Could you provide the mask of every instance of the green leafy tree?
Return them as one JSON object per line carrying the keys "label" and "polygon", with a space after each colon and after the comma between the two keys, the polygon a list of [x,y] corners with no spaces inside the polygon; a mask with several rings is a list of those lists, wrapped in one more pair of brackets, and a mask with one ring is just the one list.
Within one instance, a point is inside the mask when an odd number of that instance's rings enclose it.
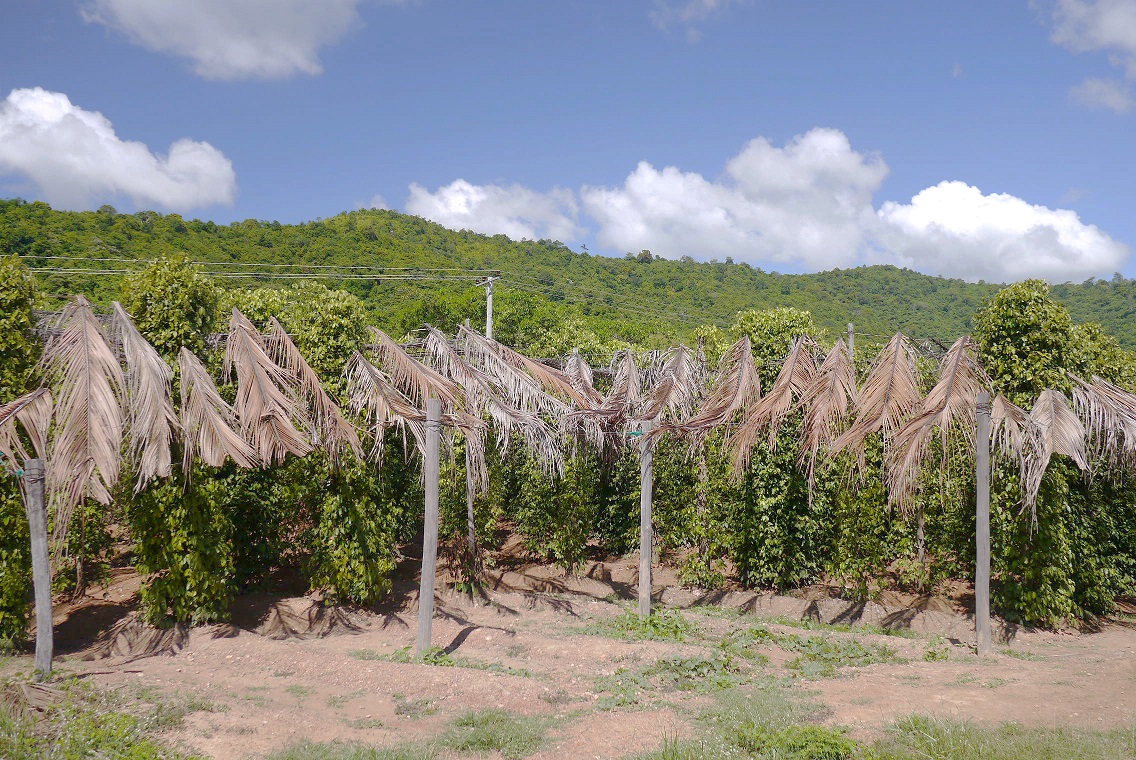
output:
{"label": "green leafy tree", "polygon": [[[0,403],[9,402],[31,389],[34,371],[41,349],[35,330],[33,311],[37,295],[34,278],[28,268],[15,256],[0,257]],[[20,641],[26,634],[30,580],[30,551],[27,519],[16,481],[4,464],[0,464],[0,647],[7,641]]]}
{"label": "green leafy tree", "polygon": [[[1087,480],[1063,456],[1057,455],[1043,478],[1034,524],[1021,507],[1018,475],[1008,462],[996,464],[991,506],[993,567],[996,579],[992,594],[994,604],[1010,619],[1057,626],[1072,618],[1109,612],[1117,595],[1133,590],[1132,558],[1136,552],[1129,520],[1136,490],[1124,482],[1109,482],[1100,477]],[[1072,375],[1087,377],[1093,374],[1123,382],[1131,376],[1132,358],[1093,326],[1076,326],[1066,308],[1051,298],[1047,284],[1037,280],[1018,283],[1001,290],[975,318],[975,336],[981,357],[996,389],[1027,409],[1040,392],[1049,387],[1068,392]]]}
{"label": "green leafy tree", "polygon": [[141,273],[127,278],[123,283],[122,300],[124,306],[133,318],[139,330],[163,357],[171,361],[183,345],[199,356],[204,351],[206,339],[215,327],[218,296],[217,287],[183,256],[170,256],[156,260]]}

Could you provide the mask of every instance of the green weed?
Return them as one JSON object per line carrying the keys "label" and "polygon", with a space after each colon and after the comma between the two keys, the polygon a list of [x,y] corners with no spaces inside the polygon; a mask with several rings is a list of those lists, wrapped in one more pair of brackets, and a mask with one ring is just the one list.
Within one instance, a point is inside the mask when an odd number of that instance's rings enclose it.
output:
{"label": "green weed", "polygon": [[583,629],[584,633],[631,640],[648,640],[681,643],[698,634],[698,627],[682,615],[678,610],[668,609],[660,609],[645,618],[633,610],[626,610],[616,618],[594,622]]}
{"label": "green weed", "polygon": [[620,668],[613,675],[598,677],[595,682],[595,690],[603,695],[597,702],[597,707],[604,709],[639,704],[644,694],[663,692],[689,692],[704,694],[732,689],[750,681],[749,673],[740,666],[740,661],[726,653],[714,652],[709,656],[701,654],[686,656],[675,656],[663,658],[644,668],[634,670]]}
{"label": "green weed", "polygon": [[549,721],[545,718],[516,716],[501,710],[491,709],[466,714],[456,719],[449,730],[436,740],[439,746],[458,752],[473,752],[482,753],[499,752],[505,758],[523,758],[533,753],[543,742]]}
{"label": "green weed", "polygon": [[917,716],[912,716],[896,723],[887,731],[887,736],[865,753],[865,760],[907,760],[917,758],[928,760],[987,760],[992,757],[1001,760],[1103,760],[1112,759],[1119,760],[1136,757],[1136,727],[1104,732],[1073,728],[1029,728],[1013,723],[990,727]]}

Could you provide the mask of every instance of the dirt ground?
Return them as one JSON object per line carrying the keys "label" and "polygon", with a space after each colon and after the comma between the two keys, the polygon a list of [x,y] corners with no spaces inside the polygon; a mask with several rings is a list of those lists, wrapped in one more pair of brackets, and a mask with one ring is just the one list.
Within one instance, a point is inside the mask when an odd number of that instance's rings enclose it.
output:
{"label": "dirt ground", "polygon": [[[1136,716],[1136,627],[1118,619],[1091,633],[1059,633],[997,628],[997,654],[980,661],[973,652],[973,622],[956,604],[946,599],[886,595],[879,602],[852,604],[815,593],[792,597],[735,591],[703,594],[679,587],[670,571],[660,568],[653,591],[658,604],[677,609],[701,631],[683,643],[629,640],[585,633],[586,626],[622,614],[635,594],[637,557],[590,565],[576,578],[548,566],[527,566],[491,573],[485,595],[475,598],[447,591],[437,595],[432,642],[468,668],[389,661],[415,642],[417,588],[408,572],[398,581],[387,605],[371,610],[327,609],[306,597],[241,596],[234,624],[157,632],[138,624],[133,612],[138,579],[120,570],[105,587],[93,589],[81,604],[60,607],[56,620],[62,672],[82,674],[100,686],[199,698],[214,708],[192,713],[170,739],[191,751],[219,759],[261,757],[303,740],[360,742],[383,746],[435,736],[463,712],[496,707],[518,715],[559,716],[537,758],[619,758],[659,747],[665,738],[697,735],[694,706],[706,696],[676,692],[632,706],[606,709],[601,677],[667,656],[705,651],[730,632],[765,623],[770,631],[821,636],[820,630],[803,630],[794,620],[872,627],[824,635],[892,646],[903,662],[841,669],[839,675],[794,685],[827,707],[826,723],[851,727],[854,737],[871,740],[891,720],[914,713],[981,722],[1015,721],[1031,725],[1107,728],[1133,724]],[[770,643],[763,672],[786,678],[788,654]],[[902,637],[870,632],[892,627],[912,633]],[[21,656],[0,667],[1,671],[27,666]],[[948,659],[924,660],[932,648]]]}

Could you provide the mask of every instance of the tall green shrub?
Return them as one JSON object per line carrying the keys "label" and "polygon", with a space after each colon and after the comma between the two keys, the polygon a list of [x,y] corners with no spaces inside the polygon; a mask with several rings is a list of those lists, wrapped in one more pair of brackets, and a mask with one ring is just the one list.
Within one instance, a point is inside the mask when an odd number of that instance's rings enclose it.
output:
{"label": "tall green shrub", "polygon": [[[1007,463],[997,464],[992,489],[992,553],[995,578],[991,601],[1009,619],[1056,626],[1072,618],[1109,612],[1116,595],[1133,589],[1132,559],[1136,551],[1130,520],[1134,491],[1095,463],[1096,477],[1087,480],[1065,457],[1055,456],[1043,481],[1036,510],[1036,524],[1021,508],[1017,472]],[[1072,374],[1086,378],[1094,374],[1123,383],[1131,377],[1132,357],[1094,326],[1074,324],[1066,308],[1052,299],[1044,281],[1030,280],[1002,289],[975,318],[975,340],[996,390],[1027,409],[1042,389],[1052,387],[1067,393],[1072,388]]]}
{"label": "tall green shrub", "polygon": [[[9,402],[32,389],[34,368],[39,358],[41,346],[35,332],[33,309],[37,292],[32,272],[15,256],[0,257],[0,403]],[[16,479],[9,475],[8,463],[0,463],[0,641],[22,640],[26,633],[28,618],[31,562],[27,519]]]}

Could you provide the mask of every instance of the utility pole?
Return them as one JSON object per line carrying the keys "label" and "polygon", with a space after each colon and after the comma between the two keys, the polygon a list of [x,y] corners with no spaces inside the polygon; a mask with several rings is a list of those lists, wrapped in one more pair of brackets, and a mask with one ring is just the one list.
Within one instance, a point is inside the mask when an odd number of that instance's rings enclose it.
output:
{"label": "utility pole", "polygon": [[847,345],[849,358],[854,358],[854,330],[853,323],[847,323]]}
{"label": "utility pole", "polygon": [[494,283],[501,278],[499,275],[494,276],[489,276],[479,284],[486,288],[486,330],[485,334],[487,338],[493,340],[493,301]]}

